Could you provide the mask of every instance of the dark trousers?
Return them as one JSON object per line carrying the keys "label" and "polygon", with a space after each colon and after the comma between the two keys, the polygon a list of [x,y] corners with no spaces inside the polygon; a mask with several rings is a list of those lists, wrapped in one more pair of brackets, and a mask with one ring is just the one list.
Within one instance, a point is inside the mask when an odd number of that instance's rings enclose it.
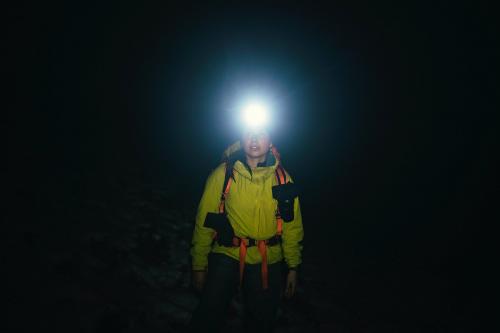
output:
{"label": "dark trousers", "polygon": [[[232,297],[236,294],[239,284],[239,262],[223,254],[210,253],[208,260],[208,274],[198,307],[193,314],[191,325],[191,332],[222,332],[225,326],[226,316]],[[247,332],[272,332],[280,300],[282,285],[282,266],[280,262],[268,266],[269,272],[269,287],[264,291],[262,287],[261,264],[252,265],[246,264],[244,274],[242,286],[242,298],[245,311],[244,325]]]}

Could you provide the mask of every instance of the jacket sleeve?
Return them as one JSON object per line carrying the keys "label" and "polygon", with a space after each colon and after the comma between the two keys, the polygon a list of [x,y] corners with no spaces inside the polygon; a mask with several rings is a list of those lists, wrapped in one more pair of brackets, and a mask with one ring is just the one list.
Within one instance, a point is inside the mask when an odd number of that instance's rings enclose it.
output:
{"label": "jacket sleeve", "polygon": [[192,261],[192,270],[205,270],[208,265],[208,255],[211,249],[213,240],[214,230],[203,226],[208,212],[218,213],[220,199],[224,178],[224,166],[221,165],[211,173],[206,182],[202,197],[198,207],[193,234],[191,251]]}
{"label": "jacket sleeve", "polygon": [[300,202],[298,196],[294,201],[294,220],[287,222],[283,222],[282,243],[282,247],[285,260],[289,268],[297,268],[301,264],[302,260],[302,242],[304,235],[301,212],[300,207]]}

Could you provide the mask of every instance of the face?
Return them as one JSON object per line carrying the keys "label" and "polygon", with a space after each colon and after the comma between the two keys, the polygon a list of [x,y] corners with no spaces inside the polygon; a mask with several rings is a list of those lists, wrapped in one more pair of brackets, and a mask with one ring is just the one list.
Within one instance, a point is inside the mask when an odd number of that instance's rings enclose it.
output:
{"label": "face", "polygon": [[268,132],[264,130],[259,130],[255,131],[251,131],[245,132],[242,138],[242,145],[245,152],[248,158],[255,159],[265,159],[271,145],[271,141],[270,136]]}

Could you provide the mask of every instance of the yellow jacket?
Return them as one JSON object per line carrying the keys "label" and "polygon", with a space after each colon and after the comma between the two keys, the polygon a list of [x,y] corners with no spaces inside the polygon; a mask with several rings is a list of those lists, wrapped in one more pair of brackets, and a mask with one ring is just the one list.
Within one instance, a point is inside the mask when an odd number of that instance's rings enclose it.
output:
{"label": "yellow jacket", "polygon": [[[268,239],[276,235],[277,227],[275,213],[277,209],[277,202],[272,196],[272,186],[278,184],[274,174],[279,162],[270,152],[267,161],[268,166],[258,167],[250,171],[240,160],[234,161],[234,180],[231,185],[228,197],[225,202],[225,210],[236,236],[252,238],[258,240]],[[205,270],[208,265],[207,257],[210,252],[223,253],[239,261],[239,248],[219,246],[217,242],[213,242],[214,230],[203,226],[208,212],[218,213],[220,201],[225,175],[225,163],[221,163],[208,177],[202,197],[197,211],[196,222],[193,234],[191,251],[192,259],[192,269],[197,270]],[[289,268],[297,267],[301,262],[303,228],[299,200],[297,197],[294,201],[294,221],[283,223],[282,241],[281,245],[268,246],[267,252],[268,264],[279,262],[284,258]],[[261,262],[261,256],[256,246],[248,247],[245,263],[256,264]],[[236,142],[225,151],[225,157],[230,158],[241,152],[240,142]],[[291,179],[287,173],[287,178]]]}

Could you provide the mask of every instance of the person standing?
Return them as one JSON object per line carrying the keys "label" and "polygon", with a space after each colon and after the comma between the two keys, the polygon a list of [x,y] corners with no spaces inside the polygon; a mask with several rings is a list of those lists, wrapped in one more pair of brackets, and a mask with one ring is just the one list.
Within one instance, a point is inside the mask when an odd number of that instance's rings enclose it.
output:
{"label": "person standing", "polygon": [[281,164],[279,153],[272,143],[269,131],[262,128],[246,130],[239,141],[230,146],[224,153],[224,160],[209,176],[198,208],[191,249],[193,286],[201,292],[200,302],[191,319],[190,327],[193,332],[222,332],[226,319],[226,314],[233,296],[240,289],[244,308],[244,326],[247,331],[272,332],[279,304],[283,293],[288,299],[294,295],[297,287],[297,270],[301,262],[302,241],[304,234],[299,200],[295,184]]}

